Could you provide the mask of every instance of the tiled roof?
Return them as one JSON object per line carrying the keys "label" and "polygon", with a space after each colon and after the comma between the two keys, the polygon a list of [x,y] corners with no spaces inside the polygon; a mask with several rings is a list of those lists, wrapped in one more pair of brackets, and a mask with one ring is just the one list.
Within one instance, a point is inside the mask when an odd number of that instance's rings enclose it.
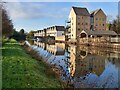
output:
{"label": "tiled roof", "polygon": [[109,31],[103,30],[93,30],[95,31],[89,30],[84,30],[84,32],[85,32],[89,35],[117,35],[117,33],[113,31],[107,30]]}
{"label": "tiled roof", "polygon": [[81,15],[90,16],[90,14],[88,10],[87,9],[87,8],[76,7],[72,7],[74,11],[76,14],[77,15]]}
{"label": "tiled roof", "polygon": [[66,30],[64,26],[55,26],[57,31],[65,31]]}
{"label": "tiled roof", "polygon": [[93,16],[97,14],[97,12],[101,10],[102,9],[99,9],[92,11],[89,13]]}

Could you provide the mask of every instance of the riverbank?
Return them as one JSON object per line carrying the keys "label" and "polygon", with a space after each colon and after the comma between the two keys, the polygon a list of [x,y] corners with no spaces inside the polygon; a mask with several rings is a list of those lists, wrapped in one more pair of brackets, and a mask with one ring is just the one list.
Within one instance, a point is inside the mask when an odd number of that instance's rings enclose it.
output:
{"label": "riverbank", "polygon": [[22,49],[22,47],[13,39],[8,42],[5,43],[2,48],[2,52],[3,56],[2,61],[2,87],[5,88],[59,88],[61,87],[60,82],[56,79],[54,75],[49,73],[50,71],[49,67],[44,63],[40,60],[38,61],[33,57],[25,52],[26,51]]}

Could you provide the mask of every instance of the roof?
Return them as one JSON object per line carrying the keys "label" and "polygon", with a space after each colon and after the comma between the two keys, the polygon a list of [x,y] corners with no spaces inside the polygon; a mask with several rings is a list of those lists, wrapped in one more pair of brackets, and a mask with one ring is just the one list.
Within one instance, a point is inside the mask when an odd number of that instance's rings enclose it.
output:
{"label": "roof", "polygon": [[90,16],[90,14],[88,10],[87,9],[87,8],[76,7],[72,7],[74,11],[76,14],[77,15],[81,15]]}
{"label": "roof", "polygon": [[46,28],[48,29],[38,30],[34,32],[36,33],[40,31],[45,31],[50,28],[56,28],[57,31],[65,31],[66,30],[64,26],[54,26],[50,27]]}
{"label": "roof", "polygon": [[36,30],[39,31],[44,31],[42,30]]}
{"label": "roof", "polygon": [[[97,14],[100,10],[102,11],[102,9],[97,9],[97,10],[92,11],[90,12],[91,16],[93,16]],[[103,11],[103,13],[104,13],[104,12]]]}
{"label": "roof", "polygon": [[102,9],[98,9],[93,11],[92,11],[89,13],[93,16],[96,14],[98,14],[96,13]]}
{"label": "roof", "polygon": [[54,26],[46,28],[49,29],[56,29],[58,31],[65,31],[66,30],[64,26]]}
{"label": "roof", "polygon": [[80,33],[85,32],[89,35],[117,35],[117,33],[113,31],[107,30],[109,31],[103,30],[93,30],[95,31],[89,30],[84,30]]}
{"label": "roof", "polygon": [[64,26],[55,26],[57,31],[65,31],[66,30]]}
{"label": "roof", "polygon": [[55,55],[64,55],[65,51],[64,50],[62,51],[56,51]]}

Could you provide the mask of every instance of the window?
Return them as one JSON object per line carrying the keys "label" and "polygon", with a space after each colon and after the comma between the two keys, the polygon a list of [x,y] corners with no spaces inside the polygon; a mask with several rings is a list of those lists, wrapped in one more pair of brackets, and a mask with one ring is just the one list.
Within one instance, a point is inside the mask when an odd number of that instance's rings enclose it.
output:
{"label": "window", "polygon": [[98,19],[101,20],[101,18]]}
{"label": "window", "polygon": [[98,24],[95,25],[98,26]]}
{"label": "window", "polygon": [[72,19],[73,21],[73,16]]}
{"label": "window", "polygon": [[88,23],[85,24],[88,25]]}
{"label": "window", "polygon": [[80,20],[80,17],[77,18]]}
{"label": "window", "polygon": [[73,34],[72,35],[73,37]]}
{"label": "window", "polygon": [[98,20],[98,18],[95,19]]}
{"label": "window", "polygon": [[104,27],[104,24],[103,25]]}
{"label": "window", "polygon": [[80,23],[77,24],[80,25]]}
{"label": "window", "polygon": [[101,36],[97,35],[99,36],[96,37],[103,37]]}
{"label": "window", "polygon": [[83,26],[83,23],[82,24]]}
{"label": "window", "polygon": [[91,17],[90,20],[90,22],[94,23],[93,22],[93,17]]}
{"label": "window", "polygon": [[83,20],[83,17],[82,18]]}
{"label": "window", "polygon": [[77,29],[80,31],[80,28]]}
{"label": "window", "polygon": [[104,18],[101,19],[104,21]]}
{"label": "window", "polygon": [[62,37],[64,34],[65,33],[62,33]]}

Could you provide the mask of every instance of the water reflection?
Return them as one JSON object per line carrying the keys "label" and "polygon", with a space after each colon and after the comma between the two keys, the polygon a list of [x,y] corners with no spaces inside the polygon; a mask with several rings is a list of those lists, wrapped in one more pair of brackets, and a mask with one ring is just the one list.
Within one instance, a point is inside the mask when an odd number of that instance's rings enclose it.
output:
{"label": "water reflection", "polygon": [[52,65],[54,65],[62,70],[62,73],[60,77],[62,81],[66,82],[67,84],[68,82],[70,83],[75,87],[89,88],[96,87],[103,88],[101,87],[108,88],[117,88],[118,86],[118,70],[120,67],[120,51],[115,50],[111,49],[108,48],[108,49],[83,46],[70,45],[66,45],[63,43],[46,43],[34,41],[34,45],[30,45],[35,49],[36,49],[46,62]]}

